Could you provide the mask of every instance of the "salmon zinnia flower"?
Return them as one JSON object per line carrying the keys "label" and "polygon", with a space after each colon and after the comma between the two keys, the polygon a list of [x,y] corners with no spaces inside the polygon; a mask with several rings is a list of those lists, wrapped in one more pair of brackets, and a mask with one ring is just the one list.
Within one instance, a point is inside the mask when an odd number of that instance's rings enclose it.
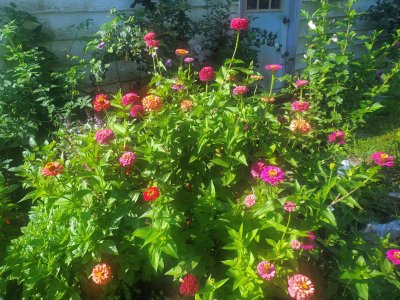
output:
{"label": "salmon zinnia flower", "polygon": [[376,164],[381,166],[392,167],[394,166],[394,161],[393,156],[389,155],[384,152],[375,152],[371,157],[371,158],[374,162]]}
{"label": "salmon zinnia flower", "polygon": [[96,111],[99,112],[102,110],[106,110],[110,108],[110,103],[107,98],[107,95],[105,94],[100,94],[96,95],[94,100],[93,102],[93,106]]}
{"label": "salmon zinnia flower", "polygon": [[266,182],[270,184],[271,185],[276,185],[280,183],[284,180],[284,172],[280,169],[278,167],[272,166],[266,166],[262,171],[260,176],[264,182]]}
{"label": "salmon zinnia flower", "polygon": [[195,295],[199,289],[199,285],[196,276],[192,274],[187,274],[183,279],[183,281],[180,287],[180,294],[181,294],[186,297],[191,297],[195,296]]}
{"label": "salmon zinnia flower", "polygon": [[184,49],[176,49],[175,52],[176,55],[181,56],[185,56],[189,54],[189,51]]}
{"label": "salmon zinnia flower", "polygon": [[96,265],[94,268],[93,268],[91,276],[93,281],[97,284],[100,285],[104,285],[108,283],[111,279],[112,272],[111,271],[111,267],[108,265],[104,263]]}
{"label": "salmon zinnia flower", "polygon": [[386,256],[392,263],[396,265],[400,265],[400,250],[396,249],[391,249],[386,252]]}
{"label": "salmon zinnia flower", "polygon": [[290,125],[290,130],[294,132],[297,132],[302,134],[306,134],[311,131],[311,127],[309,123],[307,121],[303,120],[293,120]]}
{"label": "salmon zinnia flower", "polygon": [[193,105],[193,102],[191,100],[185,99],[187,100],[183,100],[181,103],[181,109],[186,112],[191,110]]}
{"label": "salmon zinnia flower", "polygon": [[143,197],[146,202],[150,202],[153,201],[159,197],[159,191],[157,187],[148,187],[144,193],[143,192]]}
{"label": "salmon zinnia flower", "polygon": [[43,169],[41,173],[43,177],[44,176],[55,176],[62,173],[63,167],[63,166],[57,162],[48,162]]}
{"label": "salmon zinnia flower", "polygon": [[272,263],[265,261],[261,261],[257,266],[257,273],[265,280],[271,280],[275,277],[276,271],[274,266]]}
{"label": "salmon zinnia flower", "polygon": [[288,283],[288,292],[290,296],[291,297],[297,300],[304,300],[309,299],[313,295],[315,290],[314,286],[309,278],[301,274],[296,274],[289,278]]}
{"label": "salmon zinnia flower", "polygon": [[160,97],[154,95],[150,95],[148,96],[147,96],[142,99],[142,103],[144,110],[148,112],[150,111],[154,111],[159,110],[162,106],[162,101]]}

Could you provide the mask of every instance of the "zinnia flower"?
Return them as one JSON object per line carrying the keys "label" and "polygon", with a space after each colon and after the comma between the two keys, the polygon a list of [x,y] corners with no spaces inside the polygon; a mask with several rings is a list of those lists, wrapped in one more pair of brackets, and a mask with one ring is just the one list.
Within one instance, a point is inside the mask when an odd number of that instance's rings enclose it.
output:
{"label": "zinnia flower", "polygon": [[293,120],[290,125],[290,130],[294,132],[297,132],[302,134],[306,134],[311,131],[311,127],[309,123],[307,121],[303,120]]}
{"label": "zinnia flower", "polygon": [[247,86],[236,86],[233,90],[233,94],[236,95],[242,95],[246,94],[249,90]]}
{"label": "zinnia flower", "polygon": [[263,162],[259,161],[255,162],[254,162],[251,167],[251,175],[255,178],[257,178],[261,176],[261,173],[266,166]]}
{"label": "zinnia flower", "polygon": [[309,84],[310,83],[306,80],[297,80],[295,83],[296,86],[298,87],[302,87]]}
{"label": "zinnia flower", "polygon": [[135,156],[133,152],[132,152],[126,151],[128,152],[123,153],[119,159],[119,162],[121,166],[130,166],[135,160]]}
{"label": "zinnia flower", "polygon": [[250,194],[245,197],[244,203],[247,207],[251,207],[252,206],[256,203],[256,199],[257,199],[255,195],[254,194]]}
{"label": "zinnia flower", "polygon": [[394,160],[393,156],[389,155],[384,152],[377,152],[373,154],[372,154],[371,158],[374,162],[376,164],[381,166],[392,167],[394,166]]}
{"label": "zinnia flower", "polygon": [[280,169],[278,167],[272,166],[266,166],[262,171],[260,176],[264,182],[266,182],[272,185],[276,185],[280,183],[284,180],[284,172]]}
{"label": "zinnia flower", "polygon": [[263,76],[254,74],[252,75],[250,75],[251,80],[252,79],[261,80],[263,79]]}
{"label": "zinnia flower", "polygon": [[147,46],[147,47],[152,48],[158,48],[159,44],[158,40],[148,40],[150,41],[145,41],[145,42]]}
{"label": "zinnia flower", "polygon": [[292,103],[292,110],[294,111],[298,111],[303,112],[308,110],[309,108],[309,103],[305,101],[296,101]]}
{"label": "zinnia flower", "polygon": [[313,295],[315,290],[314,286],[309,278],[301,274],[296,274],[292,276],[291,276],[288,281],[288,292],[290,296],[291,297],[297,300],[304,300],[309,299]]}
{"label": "zinnia flower", "polygon": [[292,249],[297,250],[299,250],[301,248],[301,244],[298,240],[294,239],[296,240],[291,241],[291,245]]}
{"label": "zinnia flower", "polygon": [[153,32],[151,32],[147,33],[144,37],[144,41],[148,42],[149,41],[155,40],[156,36],[157,35]]}
{"label": "zinnia flower", "polygon": [[272,263],[265,261],[261,261],[257,266],[257,273],[265,280],[271,280],[275,277],[276,271],[274,266]]}
{"label": "zinnia flower", "polygon": [[211,81],[213,80],[215,75],[214,70],[212,67],[207,67],[209,66],[202,68],[199,73],[199,77],[200,81],[207,82]]}
{"label": "zinnia flower", "polygon": [[245,18],[235,18],[231,20],[230,25],[231,29],[236,30],[247,30],[249,26],[249,20]]}
{"label": "zinnia flower", "polygon": [[41,173],[42,176],[55,176],[62,173],[63,167],[63,166],[57,162],[48,162],[43,169]]}
{"label": "zinnia flower", "polygon": [[186,112],[192,109],[193,103],[191,100],[185,99],[187,100],[183,100],[181,103],[181,109]]}
{"label": "zinnia flower", "polygon": [[345,134],[344,132],[339,130],[335,130],[334,132],[330,134],[328,138],[328,142],[329,142],[337,144],[345,144]]}
{"label": "zinnia flower", "polygon": [[137,118],[144,115],[145,113],[144,109],[142,105],[133,105],[130,109],[130,113],[131,117],[136,118]]}
{"label": "zinnia flower", "polygon": [[396,249],[391,249],[386,252],[386,256],[392,263],[396,265],[400,265],[400,250]]}
{"label": "zinnia flower", "polygon": [[110,108],[110,103],[107,98],[107,95],[105,94],[100,94],[96,95],[94,100],[93,102],[93,106],[96,111],[99,112],[102,110],[106,110]]}
{"label": "zinnia flower", "polygon": [[143,107],[146,112],[159,110],[162,106],[162,101],[160,97],[153,95],[148,95],[142,99],[142,103]]}
{"label": "zinnia flower", "polygon": [[136,93],[132,92],[125,94],[122,98],[122,105],[125,106],[132,104],[140,104],[140,98]]}
{"label": "zinnia flower", "polygon": [[158,188],[156,187],[148,187],[144,193],[143,192],[143,197],[146,202],[150,202],[153,201],[158,198],[160,194]]}
{"label": "zinnia flower", "polygon": [[289,201],[285,203],[284,206],[284,210],[288,212],[292,212],[296,210],[296,204],[293,202]]}
{"label": "zinnia flower", "polygon": [[172,89],[176,91],[180,91],[184,89],[185,89],[185,88],[184,84],[180,83],[176,83],[172,84]]}
{"label": "zinnia flower", "polygon": [[199,289],[199,285],[196,276],[192,274],[187,274],[183,279],[183,281],[180,287],[180,294],[186,297],[191,297],[195,296],[195,295]]}
{"label": "zinnia flower", "polygon": [[311,231],[308,232],[307,243],[303,243],[301,244],[301,248],[304,250],[313,250],[315,247],[314,241],[316,237],[315,238],[315,234]]}
{"label": "zinnia flower", "polygon": [[185,63],[192,63],[194,60],[194,58],[190,57],[186,57],[184,60]]}
{"label": "zinnia flower", "polygon": [[172,67],[172,60],[171,59],[167,59],[165,62],[165,66],[169,68]]}
{"label": "zinnia flower", "polygon": [[175,52],[176,55],[181,56],[185,56],[189,54],[189,51],[184,49],[176,49]]}
{"label": "zinnia flower", "polygon": [[93,268],[91,276],[93,281],[98,285],[104,285],[108,283],[111,279],[112,272],[111,271],[111,267],[108,265],[104,263],[96,265],[94,268]]}
{"label": "zinnia flower", "polygon": [[113,131],[109,129],[101,129],[96,132],[96,141],[100,144],[107,144],[112,141],[115,137]]}
{"label": "zinnia flower", "polygon": [[277,100],[273,97],[263,97],[260,99],[264,102],[271,103],[273,103]]}
{"label": "zinnia flower", "polygon": [[279,64],[269,64],[265,66],[265,69],[268,71],[275,72],[283,68],[283,66]]}

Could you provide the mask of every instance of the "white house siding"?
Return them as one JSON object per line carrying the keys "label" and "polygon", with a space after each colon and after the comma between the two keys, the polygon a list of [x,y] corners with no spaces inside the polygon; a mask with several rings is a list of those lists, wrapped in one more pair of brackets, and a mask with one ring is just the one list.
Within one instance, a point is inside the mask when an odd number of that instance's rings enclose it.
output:
{"label": "white house siding", "polygon": [[[307,42],[306,37],[309,31],[309,28],[307,24],[307,20],[302,15],[300,20],[298,36],[297,40],[296,61],[296,70],[300,72],[305,66],[303,59],[307,49],[306,41]],[[356,10],[361,12],[366,10],[372,5],[377,2],[374,0],[360,0],[355,6]],[[367,34],[371,29],[367,23],[360,21],[353,30],[354,30],[359,34]],[[302,10],[311,11],[309,12],[315,11],[317,4],[311,0],[302,0]],[[335,11],[331,13],[330,19],[340,20],[344,16],[342,12]],[[362,48],[360,41],[358,45],[353,46],[353,50],[361,50]],[[347,0],[334,0],[337,2],[347,2]],[[334,34],[334,32],[331,33]]]}

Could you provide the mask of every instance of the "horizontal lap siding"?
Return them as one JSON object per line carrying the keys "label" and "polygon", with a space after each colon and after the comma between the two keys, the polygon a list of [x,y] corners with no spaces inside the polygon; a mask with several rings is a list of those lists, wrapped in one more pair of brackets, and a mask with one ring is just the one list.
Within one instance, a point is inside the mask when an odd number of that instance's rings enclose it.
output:
{"label": "horizontal lap siding", "polygon": [[[306,37],[309,33],[309,29],[307,24],[307,20],[302,16],[301,16],[298,34],[297,46],[296,55],[296,69],[299,73],[305,66],[304,59],[304,54],[306,53],[307,47],[306,43],[307,41]],[[353,29],[360,35],[368,34],[371,29],[369,25],[365,22],[361,21]],[[361,12],[366,10],[376,2],[373,0],[360,0],[355,6],[356,9]],[[317,3],[313,2],[310,0],[302,0],[302,10],[310,11],[310,15],[318,7]],[[343,13],[337,11],[333,11],[330,18],[337,21],[343,19]],[[353,49],[355,51],[360,53],[363,49],[361,45],[364,42],[357,41]],[[344,3],[348,1],[338,0],[332,0],[332,2],[340,2]],[[332,49],[334,49],[336,45],[332,45]],[[332,31],[332,36],[334,33]]]}

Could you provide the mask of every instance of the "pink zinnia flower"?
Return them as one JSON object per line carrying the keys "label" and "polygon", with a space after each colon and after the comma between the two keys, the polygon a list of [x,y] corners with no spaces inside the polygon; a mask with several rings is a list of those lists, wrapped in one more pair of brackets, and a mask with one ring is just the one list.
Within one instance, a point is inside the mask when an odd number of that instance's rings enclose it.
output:
{"label": "pink zinnia flower", "polygon": [[192,63],[194,60],[194,58],[190,57],[186,57],[184,60],[185,63]]}
{"label": "pink zinnia flower", "polygon": [[307,243],[303,243],[301,244],[301,248],[304,250],[313,250],[315,247],[314,241],[316,237],[315,238],[315,234],[311,231],[310,231],[306,234],[308,234],[307,241],[308,239]]}
{"label": "pink zinnia flower", "polygon": [[181,294],[186,297],[191,297],[195,296],[195,295],[199,289],[199,285],[196,276],[192,274],[187,274],[183,279],[183,281],[180,287],[180,294]]}
{"label": "pink zinnia flower", "polygon": [[292,276],[291,276],[288,281],[288,292],[290,296],[291,297],[297,300],[304,300],[309,299],[313,295],[315,290],[314,286],[309,278],[301,274],[296,274]]}
{"label": "pink zinnia flower", "polygon": [[107,97],[109,97],[105,94],[99,94],[97,95],[96,95],[94,100],[93,102],[93,106],[96,111],[99,112],[102,110],[106,110],[110,108],[110,101],[108,101]]}
{"label": "pink zinnia flower", "polygon": [[184,89],[185,89],[185,88],[184,84],[180,83],[176,83],[172,84],[172,89],[176,91],[180,91]]}
{"label": "pink zinnia flower", "polygon": [[256,199],[257,199],[255,195],[254,194],[250,194],[245,197],[244,203],[247,207],[251,207],[252,206],[256,203]]}
{"label": "pink zinnia flower", "polygon": [[123,153],[119,159],[119,162],[121,166],[130,166],[135,160],[135,156],[133,152],[132,152],[126,151],[128,152]]}
{"label": "pink zinnia flower", "polygon": [[251,167],[251,175],[255,178],[260,177],[262,171],[266,166],[263,162],[259,161],[255,162],[254,162]]}
{"label": "pink zinnia flower", "polygon": [[284,180],[284,172],[280,169],[278,167],[272,166],[266,166],[262,171],[260,176],[263,180],[264,181],[272,185],[276,185],[280,183]]}
{"label": "pink zinnia flower", "polygon": [[109,129],[101,129],[96,132],[96,141],[100,144],[107,144],[113,140],[115,136],[114,135],[113,131]]}
{"label": "pink zinnia flower", "polygon": [[249,20],[245,18],[235,18],[231,20],[230,25],[231,29],[236,30],[247,30],[249,26]]}
{"label": "pink zinnia flower", "polygon": [[334,132],[330,134],[328,138],[328,142],[329,142],[337,144],[345,144],[345,134],[344,132],[339,130],[335,130]]}
{"label": "pink zinnia flower", "polygon": [[276,271],[274,266],[272,263],[265,261],[261,261],[257,266],[257,273],[265,280],[271,280],[275,277]]}
{"label": "pink zinnia flower", "polygon": [[394,160],[393,156],[389,155],[384,152],[375,152],[371,157],[371,158],[374,162],[376,164],[381,166],[392,167],[394,166]]}
{"label": "pink zinnia flower", "polygon": [[296,240],[291,241],[291,245],[292,249],[297,250],[299,250],[301,248],[301,244],[298,240],[294,239]]}
{"label": "pink zinnia flower", "polygon": [[302,87],[309,84],[310,83],[306,80],[297,80],[295,84],[297,87]]}
{"label": "pink zinnia flower", "polygon": [[249,90],[247,86],[236,86],[233,90],[233,94],[236,95],[242,95],[246,94]]}
{"label": "pink zinnia flower", "polygon": [[265,66],[265,69],[268,71],[275,72],[283,68],[283,66],[279,64],[269,64]]}
{"label": "pink zinnia flower", "polygon": [[306,111],[309,109],[309,103],[305,101],[296,101],[292,103],[292,110],[295,111],[305,112]]}
{"label": "pink zinnia flower", "polygon": [[206,82],[211,81],[212,81],[215,75],[214,70],[212,67],[207,67],[209,66],[202,68],[199,73],[199,77],[200,81]]}
{"label": "pink zinnia flower", "polygon": [[122,98],[122,105],[125,106],[132,104],[140,104],[140,98],[136,93],[132,92],[125,94]]}
{"label": "pink zinnia flower", "polygon": [[158,40],[148,40],[150,41],[145,41],[145,42],[147,46],[147,47],[154,48],[158,48],[159,44]]}
{"label": "pink zinnia flower", "polygon": [[111,279],[112,274],[110,266],[104,263],[100,264],[99,264],[94,267],[91,274],[92,280],[98,285],[103,285],[108,284]]}
{"label": "pink zinnia flower", "polygon": [[306,234],[308,234],[308,238],[311,240],[315,240],[316,236],[315,235],[312,231],[310,231]]}
{"label": "pink zinnia flower", "polygon": [[148,42],[149,41],[155,40],[156,36],[157,35],[153,32],[151,32],[147,33],[144,37],[144,41]]}
{"label": "pink zinnia flower", "polygon": [[144,115],[145,113],[144,109],[142,105],[133,105],[130,109],[130,113],[131,117],[136,118],[137,118]]}
{"label": "pink zinnia flower", "polygon": [[400,265],[400,250],[396,249],[391,249],[386,252],[386,256],[392,263],[396,265]]}
{"label": "pink zinnia flower", "polygon": [[285,203],[284,206],[284,210],[288,212],[292,212],[296,210],[296,204],[293,202],[289,201]]}

